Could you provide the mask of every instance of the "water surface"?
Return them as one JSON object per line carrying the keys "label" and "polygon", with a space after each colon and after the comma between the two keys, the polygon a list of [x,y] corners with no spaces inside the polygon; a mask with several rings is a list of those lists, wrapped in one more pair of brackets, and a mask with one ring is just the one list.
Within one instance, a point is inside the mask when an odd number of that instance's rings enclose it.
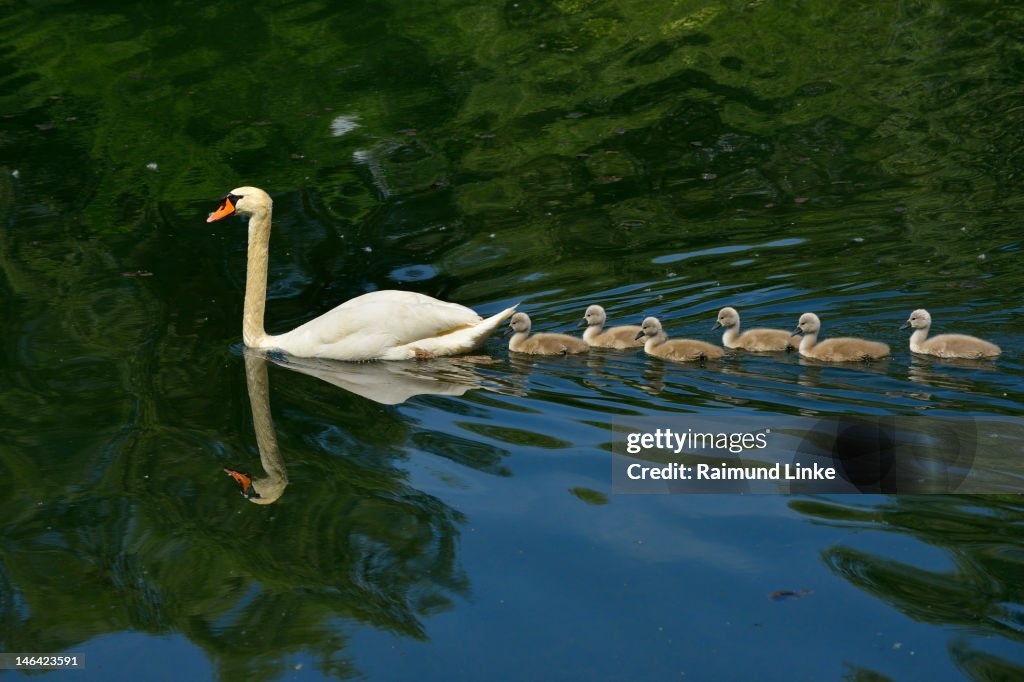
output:
{"label": "water surface", "polygon": [[[675,419],[844,415],[1020,416],[1024,405],[1020,209],[1022,55],[1017,5],[932,2],[874,5],[596,1],[477,3],[376,2],[347,6],[308,0],[205,5],[12,3],[0,11],[0,307],[0,429],[0,651],[85,651],[84,679],[306,679],[363,677],[381,679],[1014,679],[1024,676],[1023,507],[1017,496],[633,496],[612,494],[608,453],[612,419],[625,415]],[[791,356],[733,354],[704,366],[671,365],[631,351],[565,358],[511,357],[499,337],[485,344],[484,359],[410,367],[411,379],[449,384],[452,390],[378,402],[352,386],[381,384],[381,376],[347,377],[348,388],[322,380],[325,369],[246,357],[239,340],[246,237],[241,221],[203,222],[220,195],[243,183],[264,187],[275,199],[267,327],[280,332],[364,291],[401,287],[469,305],[486,315],[518,301],[539,330],[572,332],[588,303],[603,303],[614,325],[659,316],[671,334],[715,341],[710,328],[721,305],[737,306],[746,324],[793,329],[801,312],[818,312],[826,335],[858,335],[890,343],[893,358],[870,366],[824,366]],[[1005,350],[995,364],[912,358],[899,326],[915,307],[929,308],[937,329],[985,336]],[[276,474],[259,506],[242,499],[222,468]]]}

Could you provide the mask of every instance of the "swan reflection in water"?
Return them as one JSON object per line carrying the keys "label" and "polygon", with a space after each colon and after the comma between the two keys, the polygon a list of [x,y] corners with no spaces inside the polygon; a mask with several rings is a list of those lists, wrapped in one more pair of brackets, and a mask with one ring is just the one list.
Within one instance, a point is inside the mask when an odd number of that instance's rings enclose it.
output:
{"label": "swan reflection in water", "polygon": [[255,433],[264,475],[258,478],[225,468],[224,471],[240,485],[243,497],[256,504],[271,504],[280,497],[288,483],[287,471],[279,451],[270,409],[268,372],[265,358],[261,353],[245,349],[246,380],[252,413]]}
{"label": "swan reflection in water", "polygon": [[492,363],[497,362],[488,356],[464,356],[456,358],[439,358],[423,361],[388,361],[357,363],[315,358],[302,358],[270,351],[265,357],[279,366],[314,377],[381,404],[398,405],[418,395],[439,395],[460,396],[468,391],[482,386],[482,380],[475,367]]}
{"label": "swan reflection in water", "polygon": [[957,373],[956,369],[991,371],[995,370],[997,366],[995,362],[989,359],[942,358],[912,354],[910,364],[908,368],[908,379],[915,382],[945,388],[952,388],[962,390],[970,390],[971,375],[967,373]]}
{"label": "swan reflection in water", "polygon": [[288,483],[287,471],[279,451],[270,409],[267,361],[288,369],[314,377],[381,404],[394,405],[402,403],[417,395],[440,395],[461,396],[469,390],[482,387],[482,380],[474,366],[494,363],[492,358],[476,356],[415,362],[392,361],[388,362],[354,363],[311,358],[297,358],[283,354],[245,348],[244,353],[247,385],[263,476],[256,476],[225,468],[224,472],[238,483],[245,498],[256,504],[271,504],[280,497]]}

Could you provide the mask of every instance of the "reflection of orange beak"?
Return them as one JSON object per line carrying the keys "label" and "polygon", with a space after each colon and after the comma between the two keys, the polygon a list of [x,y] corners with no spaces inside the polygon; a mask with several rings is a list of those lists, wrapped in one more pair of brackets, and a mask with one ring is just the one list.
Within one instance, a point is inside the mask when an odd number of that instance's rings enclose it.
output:
{"label": "reflection of orange beak", "polygon": [[252,488],[252,478],[239,472],[224,468],[224,472],[236,481],[241,487],[242,496],[248,497],[258,496]]}
{"label": "reflection of orange beak", "polygon": [[217,210],[213,212],[208,216],[207,221],[209,223],[231,215],[235,212],[235,207],[231,200],[231,196],[226,196]]}

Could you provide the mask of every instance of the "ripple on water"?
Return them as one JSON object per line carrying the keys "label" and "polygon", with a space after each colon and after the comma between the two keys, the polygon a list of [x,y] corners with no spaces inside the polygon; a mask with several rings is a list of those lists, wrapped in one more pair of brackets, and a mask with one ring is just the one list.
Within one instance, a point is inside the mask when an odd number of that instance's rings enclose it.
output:
{"label": "ripple on water", "polygon": [[399,267],[393,270],[389,274],[389,278],[394,281],[399,282],[416,282],[429,280],[435,278],[438,274],[437,269],[433,266],[426,264],[416,264]]}

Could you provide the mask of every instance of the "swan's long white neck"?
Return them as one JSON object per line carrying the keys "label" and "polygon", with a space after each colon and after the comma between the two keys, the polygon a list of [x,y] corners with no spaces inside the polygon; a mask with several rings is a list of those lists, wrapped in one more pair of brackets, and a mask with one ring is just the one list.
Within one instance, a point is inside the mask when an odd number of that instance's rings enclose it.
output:
{"label": "swan's long white neck", "polygon": [[910,344],[911,350],[917,352],[918,349],[922,347],[928,335],[930,327],[916,328],[910,338]]}
{"label": "swan's long white neck", "polygon": [[600,335],[603,329],[604,323],[589,325],[584,332],[582,338],[588,341]]}
{"label": "swan's long white neck", "polygon": [[246,284],[243,315],[243,339],[246,346],[256,348],[264,346],[268,336],[264,327],[268,270],[269,242],[271,227],[271,208],[252,214],[248,223],[248,247]]}

